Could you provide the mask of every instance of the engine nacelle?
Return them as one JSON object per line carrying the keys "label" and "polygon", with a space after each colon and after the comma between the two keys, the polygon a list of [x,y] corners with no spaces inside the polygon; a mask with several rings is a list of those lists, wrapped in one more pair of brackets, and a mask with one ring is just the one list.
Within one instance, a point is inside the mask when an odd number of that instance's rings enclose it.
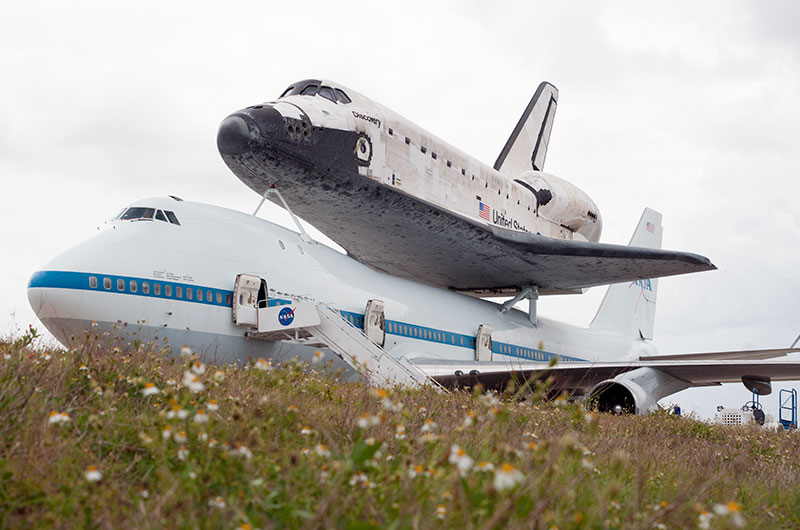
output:
{"label": "engine nacelle", "polygon": [[618,414],[632,414],[643,415],[657,408],[657,401],[640,386],[630,381],[624,381],[606,380],[594,386],[589,394],[589,401],[591,408],[600,412],[608,412]]}
{"label": "engine nacelle", "polygon": [[601,412],[623,413],[644,415],[658,408],[658,401],[669,395],[689,387],[690,385],[659,370],[648,367],[642,367],[619,375],[612,379],[606,380],[597,384],[589,391],[587,399],[590,407]]}

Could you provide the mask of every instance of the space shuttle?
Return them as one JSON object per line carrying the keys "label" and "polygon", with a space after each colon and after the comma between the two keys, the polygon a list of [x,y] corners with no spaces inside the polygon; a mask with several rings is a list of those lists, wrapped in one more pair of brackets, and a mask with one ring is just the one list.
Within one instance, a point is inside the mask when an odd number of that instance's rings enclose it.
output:
{"label": "space shuttle", "polygon": [[695,254],[651,248],[599,243],[603,220],[595,202],[574,184],[543,171],[558,100],[558,90],[546,81],[539,85],[493,166],[489,166],[364,95],[333,81],[310,79],[291,84],[276,101],[250,106],[226,117],[218,130],[217,145],[223,160],[241,181],[261,195],[277,187],[297,214],[323,231],[359,262],[392,275],[476,296],[520,296],[534,299],[543,294],[579,293],[590,287],[715,269],[709,259]]}

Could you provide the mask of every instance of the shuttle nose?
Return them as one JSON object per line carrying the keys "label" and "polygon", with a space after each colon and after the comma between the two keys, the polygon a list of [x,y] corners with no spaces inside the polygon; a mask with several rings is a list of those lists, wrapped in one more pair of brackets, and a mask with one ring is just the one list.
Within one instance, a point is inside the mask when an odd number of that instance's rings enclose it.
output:
{"label": "shuttle nose", "polygon": [[221,124],[218,132],[217,143],[218,149],[222,155],[236,155],[246,153],[249,149],[249,141],[250,137],[248,125],[242,117],[233,115],[226,118]]}
{"label": "shuttle nose", "polygon": [[239,155],[252,151],[256,151],[272,141],[295,143],[307,142],[309,133],[310,122],[306,120],[295,120],[298,124],[292,125],[287,123],[287,119],[274,107],[270,105],[259,105],[242,110],[229,116],[221,123],[217,138],[218,151],[223,155]]}

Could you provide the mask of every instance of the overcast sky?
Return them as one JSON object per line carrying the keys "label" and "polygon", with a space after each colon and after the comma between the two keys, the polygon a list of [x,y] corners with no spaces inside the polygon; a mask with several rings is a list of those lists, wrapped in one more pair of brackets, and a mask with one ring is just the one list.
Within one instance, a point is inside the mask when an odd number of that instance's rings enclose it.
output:
{"label": "overcast sky", "polygon": [[[105,2],[5,2],[0,9],[0,143],[2,274],[0,278],[0,334],[36,321],[25,296],[29,276],[52,257],[94,233],[98,225],[134,199],[165,194],[251,211],[259,199],[226,168],[216,149],[216,130],[223,117],[242,107],[276,98],[292,81],[312,77],[329,77],[382,103],[487,163],[493,163],[540,80],[550,80],[561,92],[545,169],[583,188],[600,207],[605,224],[602,242],[626,243],[645,205],[664,213],[664,246],[707,255],[720,270],[660,281],[655,341],[663,353],[789,346],[800,331],[800,216],[797,212],[800,170],[800,5],[795,2],[530,2],[392,2],[281,2],[229,2],[215,10],[198,3],[140,2],[123,9]],[[540,302],[540,314],[576,324],[589,324],[605,289],[596,288],[581,296],[546,298]],[[750,397],[739,383],[723,389],[686,391],[672,398],[684,407],[710,416],[717,404],[738,406]],[[264,216],[287,223],[282,211],[269,204]],[[775,395],[763,399],[769,412],[777,414]]]}

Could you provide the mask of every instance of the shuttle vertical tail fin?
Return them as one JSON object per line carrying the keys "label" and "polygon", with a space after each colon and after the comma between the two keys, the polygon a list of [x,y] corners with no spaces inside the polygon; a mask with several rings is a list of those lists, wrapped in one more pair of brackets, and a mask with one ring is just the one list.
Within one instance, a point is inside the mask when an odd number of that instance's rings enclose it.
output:
{"label": "shuttle vertical tail fin", "polygon": [[494,169],[505,175],[512,176],[517,176],[526,171],[536,170],[541,171],[544,165],[557,104],[558,94],[556,87],[547,82],[541,82],[494,165]]}
{"label": "shuttle vertical tail fin", "polygon": [[[657,289],[657,279],[642,279],[637,281],[611,285],[608,290],[590,327],[600,328],[625,334],[634,337],[645,339],[653,339]],[[663,228],[661,224],[662,214],[646,207],[630,242],[630,246],[661,249]]]}

